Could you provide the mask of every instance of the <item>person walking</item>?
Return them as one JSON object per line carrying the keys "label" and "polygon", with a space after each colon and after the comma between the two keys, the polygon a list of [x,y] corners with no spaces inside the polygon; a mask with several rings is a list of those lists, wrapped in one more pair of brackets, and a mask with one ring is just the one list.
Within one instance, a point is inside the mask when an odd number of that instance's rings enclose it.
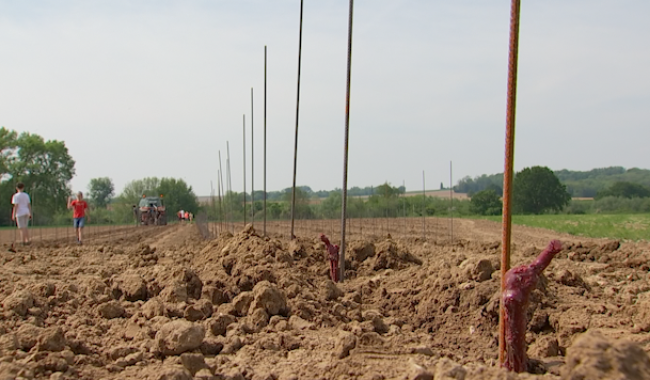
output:
{"label": "person walking", "polygon": [[77,200],[72,200],[72,196],[68,198],[68,209],[73,209],[73,226],[74,226],[77,239],[77,244],[82,244],[82,230],[85,224],[85,222],[89,220],[89,218],[87,218],[85,213],[88,206],[87,202],[83,200],[83,196],[82,192],[77,192]]}
{"label": "person walking", "polygon": [[20,232],[23,245],[30,243],[28,227],[29,221],[32,217],[31,201],[29,195],[23,191],[25,186],[21,181],[16,186],[16,192],[12,198],[13,209],[12,210],[12,221],[15,221]]}

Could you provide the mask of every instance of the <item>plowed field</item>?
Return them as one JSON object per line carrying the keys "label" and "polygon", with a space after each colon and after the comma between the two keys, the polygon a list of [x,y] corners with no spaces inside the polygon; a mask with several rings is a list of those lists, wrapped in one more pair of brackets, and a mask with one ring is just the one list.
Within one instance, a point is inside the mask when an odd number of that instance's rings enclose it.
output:
{"label": "plowed field", "polygon": [[426,241],[421,236],[421,226],[404,220],[405,232],[397,235],[386,226],[359,223],[347,249],[347,281],[337,285],[328,280],[328,262],[318,232],[327,233],[338,244],[336,221],[303,224],[297,240],[287,240],[286,224],[269,228],[269,238],[248,227],[206,241],[194,225],[178,225],[161,228],[134,228],[97,234],[82,246],[72,245],[68,237],[52,236],[11,252],[6,239],[0,253],[0,379],[395,379],[650,379],[650,280],[650,244],[583,239],[539,229],[514,227],[512,266],[530,262],[551,239],[561,239],[565,248],[553,261],[531,297],[527,338],[532,373],[510,374],[497,367],[500,225],[489,221],[456,220],[452,242],[446,232],[435,234],[435,222]]}

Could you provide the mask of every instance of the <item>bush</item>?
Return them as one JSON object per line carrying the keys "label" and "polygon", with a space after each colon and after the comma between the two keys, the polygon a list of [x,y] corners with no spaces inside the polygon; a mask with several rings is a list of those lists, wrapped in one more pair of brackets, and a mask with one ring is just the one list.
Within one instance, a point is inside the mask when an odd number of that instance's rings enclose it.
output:
{"label": "bush", "polygon": [[497,193],[494,190],[490,189],[481,191],[475,194],[471,199],[470,211],[474,214],[483,215],[501,215],[503,205],[501,200]]}

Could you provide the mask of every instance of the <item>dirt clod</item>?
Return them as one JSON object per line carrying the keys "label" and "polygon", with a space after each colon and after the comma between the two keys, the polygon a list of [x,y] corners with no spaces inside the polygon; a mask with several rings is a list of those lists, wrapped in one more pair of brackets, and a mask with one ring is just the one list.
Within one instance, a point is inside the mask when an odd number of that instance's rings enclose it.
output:
{"label": "dirt clod", "polygon": [[176,355],[199,348],[205,336],[205,328],[198,324],[182,320],[177,320],[164,324],[156,334],[156,344],[159,351],[164,355]]}
{"label": "dirt clod", "polygon": [[563,375],[563,379],[570,380],[593,379],[639,379],[650,379],[650,359],[647,353],[637,345],[626,340],[614,341],[606,338],[598,332],[590,331],[579,336],[567,350],[566,366]]}

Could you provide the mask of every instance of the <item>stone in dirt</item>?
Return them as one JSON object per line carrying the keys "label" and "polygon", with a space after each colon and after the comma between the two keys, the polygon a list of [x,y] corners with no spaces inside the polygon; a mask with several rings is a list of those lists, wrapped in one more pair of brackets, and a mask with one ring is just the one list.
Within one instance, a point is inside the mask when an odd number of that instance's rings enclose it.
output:
{"label": "stone in dirt", "polygon": [[588,331],[579,336],[567,350],[566,364],[564,369],[562,378],[566,380],[580,380],[587,379],[591,380],[620,379],[637,380],[650,379],[650,359],[645,351],[637,345],[628,341],[614,341],[606,338],[598,331]]}
{"label": "stone in dirt", "polygon": [[467,370],[463,366],[459,364],[454,362],[447,358],[442,358],[436,363],[435,374],[434,378],[437,380],[464,380],[467,374]]}
{"label": "stone in dirt", "polygon": [[264,309],[255,309],[249,316],[245,318],[241,325],[241,330],[247,333],[257,333],[261,331],[265,327],[268,325],[269,317]]}
{"label": "stone in dirt", "polygon": [[186,283],[189,297],[195,299],[200,299],[201,297],[203,284],[198,275],[193,271],[185,268],[182,280]]}
{"label": "stone in dirt", "polygon": [[482,282],[490,280],[491,276],[494,271],[493,265],[490,260],[486,259],[480,259],[472,269],[472,279],[478,282]]}
{"label": "stone in dirt", "polygon": [[213,305],[217,306],[223,303],[228,302],[228,299],[224,293],[223,289],[218,288],[212,285],[208,285],[203,287],[202,292],[202,298],[210,301]]}
{"label": "stone in dirt", "polygon": [[353,334],[346,332],[341,332],[336,342],[334,351],[337,358],[342,359],[349,356],[351,350],[355,348],[357,344],[357,338]]}
{"label": "stone in dirt", "polygon": [[410,375],[409,375],[408,379],[411,380],[432,380],[434,379],[434,375],[423,367],[414,363],[411,363]]}
{"label": "stone in dirt", "polygon": [[140,300],[147,300],[147,288],[146,283],[140,274],[134,271],[130,270],[115,278],[112,293],[115,294],[122,294],[126,301],[134,302]]}
{"label": "stone in dirt", "polygon": [[533,358],[545,358],[558,356],[560,352],[558,340],[553,336],[545,335],[539,337],[533,344],[529,346],[528,351],[529,356]]}
{"label": "stone in dirt", "polygon": [[111,302],[104,303],[98,306],[97,309],[98,314],[104,318],[109,319],[119,318],[124,316],[126,310],[122,306],[118,301],[109,301]]}
{"label": "stone in dirt", "polygon": [[396,243],[392,240],[389,239],[377,244],[376,249],[377,253],[375,256],[374,263],[372,263],[372,269],[376,271],[384,269],[403,269],[409,264],[422,265],[422,260],[418,258],[405,249],[399,249]]}
{"label": "stone in dirt", "polygon": [[328,301],[333,301],[343,297],[344,293],[335,283],[330,280],[326,280],[321,287],[320,292],[320,297]]}
{"label": "stone in dirt", "polygon": [[14,334],[5,334],[7,333],[0,335],[0,355],[1,355],[3,351],[8,351],[10,352],[16,350],[19,346],[18,339],[16,335]]}
{"label": "stone in dirt", "polygon": [[202,320],[208,318],[212,315],[213,311],[213,307],[211,302],[205,299],[203,299],[198,301],[194,304],[188,306],[185,310],[184,315],[185,319],[191,321],[195,321]]}
{"label": "stone in dirt", "polygon": [[16,334],[18,341],[18,348],[19,348],[25,351],[29,351],[37,344],[38,338],[43,330],[43,329],[35,326],[31,324],[24,324],[20,326],[16,332]]}
{"label": "stone in dirt", "polygon": [[232,305],[237,316],[242,317],[247,315],[254,298],[252,292],[243,292],[236,296],[233,300]]}
{"label": "stone in dirt", "polygon": [[233,354],[243,347],[243,345],[239,337],[235,336],[230,338],[228,342],[225,344],[221,354]]}
{"label": "stone in dirt", "polygon": [[65,340],[64,336],[63,331],[60,327],[53,327],[46,329],[38,336],[37,343],[37,349],[40,351],[51,351],[55,352],[62,351],[65,347]]}
{"label": "stone in dirt", "polygon": [[555,280],[559,283],[567,286],[574,287],[580,287],[587,288],[587,287],[583,279],[579,275],[575,274],[568,270],[563,269],[554,274]]}
{"label": "stone in dirt", "polygon": [[34,304],[34,298],[30,291],[25,290],[21,290],[13,293],[4,299],[2,303],[2,306],[5,311],[9,311],[14,313],[20,316],[25,316],[30,308],[32,308]]}
{"label": "stone in dirt", "polygon": [[177,320],[164,324],[157,333],[155,339],[158,350],[164,355],[176,355],[199,348],[205,336],[205,328],[201,325],[183,320]]}
{"label": "stone in dirt", "polygon": [[615,241],[611,241],[600,246],[600,253],[611,253],[619,249],[620,247],[620,241],[616,240]]}
{"label": "stone in dirt", "polygon": [[163,301],[171,303],[176,303],[187,302],[189,299],[187,285],[180,283],[174,283],[167,286],[161,291],[160,296]]}
{"label": "stone in dirt", "polygon": [[226,335],[227,327],[236,321],[236,319],[234,316],[227,314],[222,314],[211,318],[207,320],[207,325],[214,335],[217,336],[221,335],[224,336]]}
{"label": "stone in dirt", "polygon": [[354,241],[350,243],[349,250],[349,257],[354,260],[360,263],[369,258],[373,257],[375,254],[375,246],[372,242],[368,241]]}
{"label": "stone in dirt", "polygon": [[181,361],[184,367],[194,376],[198,371],[207,367],[204,356],[202,354],[192,353],[183,353],[181,356]]}
{"label": "stone in dirt", "polygon": [[253,301],[249,308],[251,312],[257,309],[263,309],[269,316],[280,315],[287,316],[288,314],[287,297],[285,293],[276,286],[267,281],[262,281],[254,286],[252,293],[253,297]]}
{"label": "stone in dirt", "polygon": [[209,369],[205,368],[200,370],[194,375],[194,379],[197,380],[218,380],[218,378],[212,374],[212,373]]}
{"label": "stone in dirt", "polygon": [[165,316],[166,308],[164,302],[158,298],[154,297],[143,304],[141,310],[143,314],[147,319],[151,319],[157,316]]}
{"label": "stone in dirt", "polygon": [[309,330],[314,328],[314,324],[299,317],[295,315],[294,315],[289,318],[289,319],[288,323],[291,328],[298,330]]}
{"label": "stone in dirt", "polygon": [[214,337],[206,337],[199,348],[204,355],[212,356],[217,355],[223,350],[224,345],[221,339]]}
{"label": "stone in dirt", "polygon": [[193,376],[188,370],[183,367],[179,366],[168,366],[163,368],[159,371],[159,375],[156,380],[193,380]]}

